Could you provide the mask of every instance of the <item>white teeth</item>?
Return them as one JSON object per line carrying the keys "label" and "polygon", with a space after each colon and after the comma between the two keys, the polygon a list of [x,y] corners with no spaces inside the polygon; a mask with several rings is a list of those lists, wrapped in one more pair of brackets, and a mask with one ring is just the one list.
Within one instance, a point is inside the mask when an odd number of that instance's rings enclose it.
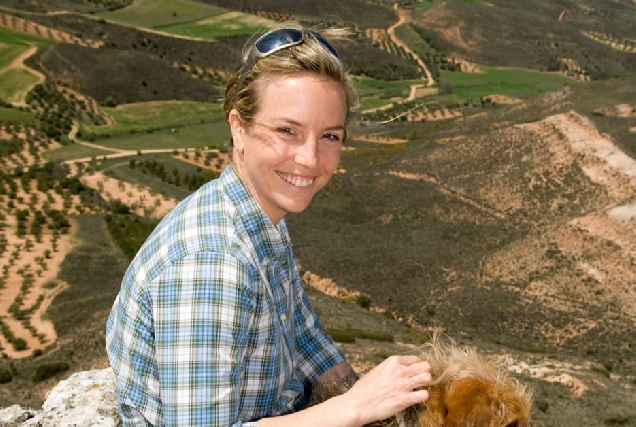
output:
{"label": "white teeth", "polygon": [[279,176],[287,182],[299,187],[306,187],[312,184],[313,182],[313,178],[311,179],[303,179],[291,177],[280,173],[278,173]]}

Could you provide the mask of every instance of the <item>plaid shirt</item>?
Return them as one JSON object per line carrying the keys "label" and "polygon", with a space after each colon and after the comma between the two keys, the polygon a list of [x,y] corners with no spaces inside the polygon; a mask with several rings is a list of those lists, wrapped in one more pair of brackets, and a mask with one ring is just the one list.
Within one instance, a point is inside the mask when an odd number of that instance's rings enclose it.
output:
{"label": "plaid shirt", "polygon": [[305,294],[284,220],[274,226],[229,165],[218,179],[208,183],[183,201],[163,219],[144,244],[129,267],[107,323],[107,352],[116,376],[116,390],[120,410],[125,426],[257,426],[260,418],[288,413],[304,405],[304,389],[330,368],[344,360],[343,354],[324,331]]}

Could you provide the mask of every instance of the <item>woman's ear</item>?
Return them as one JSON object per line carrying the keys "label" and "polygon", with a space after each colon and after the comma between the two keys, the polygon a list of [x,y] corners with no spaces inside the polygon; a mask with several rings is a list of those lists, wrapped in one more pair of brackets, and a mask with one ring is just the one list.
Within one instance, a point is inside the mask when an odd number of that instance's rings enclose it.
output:
{"label": "woman's ear", "polygon": [[244,150],[244,142],[243,137],[245,133],[245,127],[243,123],[240,118],[236,109],[232,109],[229,114],[228,121],[230,128],[232,138],[233,146],[233,150],[238,153],[242,153]]}

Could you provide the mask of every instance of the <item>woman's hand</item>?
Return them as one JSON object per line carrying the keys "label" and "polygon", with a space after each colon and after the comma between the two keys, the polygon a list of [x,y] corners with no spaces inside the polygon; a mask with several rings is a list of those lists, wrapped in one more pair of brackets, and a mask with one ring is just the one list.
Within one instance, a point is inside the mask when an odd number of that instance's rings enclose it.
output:
{"label": "woman's hand", "polygon": [[430,364],[416,356],[391,356],[359,379],[349,391],[341,396],[348,401],[349,409],[356,412],[361,425],[388,418],[414,404],[426,401],[428,397],[428,391],[420,389],[431,381]]}

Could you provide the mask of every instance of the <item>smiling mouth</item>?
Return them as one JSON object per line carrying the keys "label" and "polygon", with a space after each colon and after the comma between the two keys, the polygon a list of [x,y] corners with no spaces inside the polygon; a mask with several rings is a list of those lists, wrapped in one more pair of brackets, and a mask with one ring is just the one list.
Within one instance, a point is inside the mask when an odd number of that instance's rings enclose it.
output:
{"label": "smiling mouth", "polygon": [[310,186],[313,182],[315,178],[300,178],[284,174],[280,172],[277,172],[278,176],[280,177],[287,182],[295,186],[300,187],[306,187]]}

